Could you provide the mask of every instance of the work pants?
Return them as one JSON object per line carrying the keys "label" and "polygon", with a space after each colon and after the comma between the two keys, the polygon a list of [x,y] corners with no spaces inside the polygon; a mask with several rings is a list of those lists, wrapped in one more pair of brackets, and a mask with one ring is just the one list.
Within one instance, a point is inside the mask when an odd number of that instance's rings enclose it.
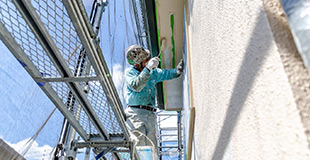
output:
{"label": "work pants", "polygon": [[152,146],[152,145],[149,140],[142,135],[136,132],[133,130],[137,130],[145,135],[153,142],[155,148],[156,154],[158,149],[157,143],[156,132],[156,116],[154,112],[152,111],[147,110],[138,108],[128,107],[125,110],[126,115],[127,119],[127,123],[131,132],[135,135],[138,140],[137,146]]}

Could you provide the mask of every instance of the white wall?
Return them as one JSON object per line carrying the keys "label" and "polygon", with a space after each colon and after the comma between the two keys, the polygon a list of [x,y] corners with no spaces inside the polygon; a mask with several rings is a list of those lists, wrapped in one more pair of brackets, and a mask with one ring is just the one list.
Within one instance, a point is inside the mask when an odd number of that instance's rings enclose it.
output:
{"label": "white wall", "polygon": [[257,159],[261,160],[272,159],[299,159],[310,159],[310,153],[304,127],[300,115],[300,111],[295,101],[293,92],[285,70],[275,41],[261,0],[246,1],[202,0],[189,0],[189,15],[188,27],[189,45],[192,80],[193,100],[192,104],[196,109],[194,135],[194,143],[195,153],[192,159],[201,160],[216,159],[236,159],[240,160]]}

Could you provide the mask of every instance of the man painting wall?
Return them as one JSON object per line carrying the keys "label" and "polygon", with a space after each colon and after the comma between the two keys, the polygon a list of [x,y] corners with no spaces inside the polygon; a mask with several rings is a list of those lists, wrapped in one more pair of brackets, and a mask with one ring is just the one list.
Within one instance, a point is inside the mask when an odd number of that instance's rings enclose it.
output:
{"label": "man painting wall", "polygon": [[138,141],[137,146],[154,146],[156,153],[158,148],[157,144],[155,124],[156,118],[155,113],[157,109],[155,101],[156,91],[156,83],[167,80],[173,79],[178,77],[182,74],[183,70],[183,61],[181,60],[178,65],[175,69],[162,69],[156,68],[161,60],[157,57],[150,58],[150,51],[138,45],[133,45],[127,48],[126,55],[127,61],[132,67],[125,72],[126,93],[127,97],[126,98],[127,107],[125,111],[127,118],[127,122],[132,132],[136,137]]}

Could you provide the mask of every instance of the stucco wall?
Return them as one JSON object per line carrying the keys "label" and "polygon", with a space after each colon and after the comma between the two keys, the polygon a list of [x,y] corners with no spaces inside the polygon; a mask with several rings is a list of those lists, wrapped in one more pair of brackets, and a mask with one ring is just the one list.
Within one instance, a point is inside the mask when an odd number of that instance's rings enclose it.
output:
{"label": "stucco wall", "polygon": [[310,97],[310,76],[309,72],[304,65],[300,55],[297,50],[286,18],[283,9],[279,0],[263,0],[264,4],[265,13],[267,14],[269,21],[278,49],[283,65],[291,86],[297,106],[299,110],[302,122],[304,126],[306,135],[307,135],[308,143],[310,142]]}
{"label": "stucco wall", "polygon": [[[188,27],[190,62],[193,104],[196,109],[194,135],[194,149],[193,158],[198,160],[219,159],[259,159],[263,160],[268,159],[310,159],[310,154],[304,124],[300,115],[301,113],[298,100],[296,104],[295,97],[303,98],[298,91],[292,90],[292,74],[288,74],[287,65],[294,66],[293,62],[282,62],[281,55],[272,31],[263,4],[261,0],[250,1],[198,0],[189,0],[188,7],[189,12]],[[297,69],[293,72],[302,72]],[[300,61],[294,62],[300,64]],[[310,83],[302,83],[306,85]]]}

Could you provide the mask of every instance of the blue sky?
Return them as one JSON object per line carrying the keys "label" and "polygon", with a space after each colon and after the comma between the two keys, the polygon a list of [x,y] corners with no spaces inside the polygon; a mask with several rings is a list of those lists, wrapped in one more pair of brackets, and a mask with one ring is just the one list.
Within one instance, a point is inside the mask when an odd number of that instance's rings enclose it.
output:
{"label": "blue sky", "polygon": [[[0,99],[1,103],[0,112],[0,137],[10,143],[15,144],[33,136],[43,123],[45,120],[55,107],[49,99],[38,86],[32,78],[28,74],[6,47],[0,42],[1,55],[0,64]],[[63,117],[57,109],[51,118],[36,140],[41,145],[55,146],[57,143],[62,124]]]}

